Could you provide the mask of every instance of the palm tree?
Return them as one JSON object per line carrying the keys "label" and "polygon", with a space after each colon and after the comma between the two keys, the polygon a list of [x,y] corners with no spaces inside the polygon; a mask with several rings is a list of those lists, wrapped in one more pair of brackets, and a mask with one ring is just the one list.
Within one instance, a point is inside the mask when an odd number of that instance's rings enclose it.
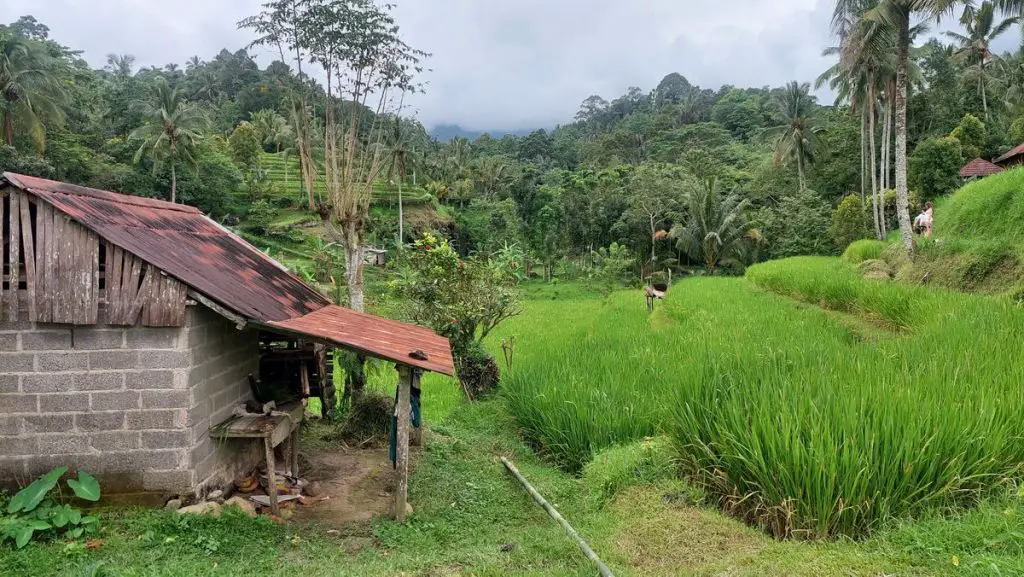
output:
{"label": "palm tree", "polygon": [[691,259],[703,262],[708,274],[713,274],[719,265],[726,262],[741,262],[751,247],[752,242],[756,242],[760,235],[746,215],[750,201],[734,194],[722,199],[718,192],[715,178],[710,178],[690,193],[688,201],[688,217],[684,224],[674,225],[668,235],[676,241],[677,249],[688,255]]}
{"label": "palm tree", "polygon": [[796,164],[800,190],[806,190],[806,165],[814,162],[816,152],[824,145],[820,137],[823,130],[817,123],[813,99],[810,95],[810,84],[791,81],[774,99],[774,119],[776,126],[765,129],[764,134],[775,141],[775,162],[778,166],[784,161],[792,161]]}
{"label": "palm tree", "polygon": [[[827,82],[837,94],[837,102],[848,102],[852,109],[861,113],[861,152],[862,156],[861,197],[866,203],[865,186],[870,178],[873,217],[876,237],[885,239],[884,191],[887,187],[889,160],[888,156],[891,113],[891,99],[895,73],[895,38],[890,29],[860,17],[877,3],[872,0],[864,0],[858,5],[859,14],[839,14],[832,24],[833,30],[840,38],[840,46],[827,49],[823,55],[838,55],[840,61],[820,76],[817,84],[818,88]],[[876,123],[880,109],[884,109],[881,160],[876,153]],[[870,177],[864,175],[870,170]]]}
{"label": "palm tree", "polygon": [[177,179],[176,166],[180,162],[197,171],[198,167],[195,155],[195,147],[208,123],[207,119],[201,109],[184,99],[182,93],[176,88],[172,89],[165,78],[159,76],[152,86],[150,99],[136,103],[145,120],[143,125],[132,132],[131,139],[142,141],[133,161],[138,163],[144,155],[149,154],[153,162],[154,172],[165,162],[169,164],[171,172],[171,184],[170,201],[176,203],[176,189]]}
{"label": "palm tree", "polygon": [[135,61],[135,56],[127,54],[121,55],[111,53],[107,55],[107,65],[103,68],[119,78],[131,77]]}
{"label": "palm tree", "polygon": [[995,6],[992,1],[986,0],[977,8],[969,5],[965,8],[961,21],[966,30],[966,35],[947,30],[946,35],[958,42],[959,46],[953,57],[971,66],[973,74],[976,78],[986,120],[988,119],[987,93],[986,87],[987,81],[986,66],[995,56],[990,50],[991,43],[1017,22],[1018,18],[1006,18],[995,24]]}
{"label": "palm tree", "polygon": [[0,114],[2,118],[2,140],[8,147],[13,145],[16,124],[25,127],[34,139],[37,149],[42,152],[45,142],[45,120],[60,122],[63,118],[62,104],[67,98],[56,71],[53,59],[39,43],[5,32],[0,37]]}
{"label": "palm tree", "polygon": [[[893,106],[895,111],[896,151],[896,177],[897,211],[903,243],[908,255],[914,257],[913,234],[909,212],[909,198],[907,180],[907,104],[909,57],[911,38],[911,30],[910,19],[912,14],[922,13],[928,18],[938,18],[949,11],[959,2],[955,0],[881,0],[877,5],[866,13],[866,19],[890,28],[896,35],[896,76]],[[855,14],[861,7],[862,0],[838,0],[834,15]]]}

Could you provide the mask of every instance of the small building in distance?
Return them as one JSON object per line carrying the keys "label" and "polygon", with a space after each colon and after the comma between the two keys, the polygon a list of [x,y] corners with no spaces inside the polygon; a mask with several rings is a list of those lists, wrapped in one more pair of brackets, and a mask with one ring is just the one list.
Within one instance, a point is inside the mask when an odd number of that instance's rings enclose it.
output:
{"label": "small building in distance", "polygon": [[1007,152],[993,161],[996,164],[1004,169],[1010,168],[1024,163],[1024,143],[1022,143]]}
{"label": "small building in distance", "polygon": [[153,493],[186,494],[224,483],[253,469],[263,458],[259,440],[211,438],[211,428],[225,421],[261,387],[277,376],[296,389],[297,398],[334,393],[324,351],[342,348],[420,370],[453,374],[449,341],[425,328],[355,312],[336,305],[288,270],[193,207],[93,189],[5,172],[0,179],[0,456],[0,485],[21,485],[57,466],[70,466],[96,475],[107,493]]}
{"label": "small building in distance", "polygon": [[367,245],[363,247],[363,260],[364,264],[376,267],[385,267],[387,252],[386,250]]}
{"label": "small building in distance", "polygon": [[972,180],[992,175],[1003,171],[1003,168],[998,165],[986,160],[980,158],[976,158],[963,166],[960,170],[959,174],[962,179],[968,180]]}

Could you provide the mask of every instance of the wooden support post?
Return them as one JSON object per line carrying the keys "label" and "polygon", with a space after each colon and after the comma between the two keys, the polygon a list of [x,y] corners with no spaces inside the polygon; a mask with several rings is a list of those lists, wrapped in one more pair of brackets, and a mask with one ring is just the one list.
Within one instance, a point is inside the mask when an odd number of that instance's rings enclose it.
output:
{"label": "wooden support post", "polygon": [[270,502],[271,512],[276,515],[279,514],[275,459],[273,442],[269,436],[264,439],[266,465],[267,469],[268,484],[267,491]]}
{"label": "wooden support post", "polygon": [[298,465],[299,429],[297,426],[292,433],[289,441],[291,473],[292,476],[298,478],[299,475],[298,470]]}
{"label": "wooden support post", "polygon": [[409,435],[411,406],[410,401],[410,394],[414,371],[411,367],[404,365],[398,365],[399,380],[398,389],[396,441],[396,470],[397,480],[395,492],[395,500],[394,515],[397,522],[404,523],[406,516],[408,485]]}

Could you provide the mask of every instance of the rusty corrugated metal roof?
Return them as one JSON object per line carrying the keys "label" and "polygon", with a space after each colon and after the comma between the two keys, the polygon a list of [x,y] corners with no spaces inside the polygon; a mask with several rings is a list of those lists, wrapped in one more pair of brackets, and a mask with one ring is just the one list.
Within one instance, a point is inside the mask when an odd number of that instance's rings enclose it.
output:
{"label": "rusty corrugated metal roof", "polygon": [[1024,143],[1023,143],[1013,148],[1003,155],[998,158],[994,161],[996,164],[1000,164],[1024,153]]}
{"label": "rusty corrugated metal roof", "polygon": [[45,201],[95,233],[157,267],[226,307],[248,318],[264,321],[282,320],[303,315],[329,304],[328,299],[284,269],[275,261],[208,218],[193,207],[152,199],[136,197],[5,172],[4,177],[13,185]]}
{"label": "rusty corrugated metal roof", "polygon": [[[287,320],[267,323],[268,328],[304,335],[315,340],[341,345],[377,357],[382,357],[412,366],[449,375],[454,375],[453,361],[449,341],[426,328],[356,312],[336,305],[330,305],[303,316]],[[409,355],[415,351],[425,352],[426,359],[418,359]]]}
{"label": "rusty corrugated metal roof", "polygon": [[959,173],[961,178],[982,177],[987,176],[1001,172],[1003,168],[991,162],[980,158],[976,158],[962,167]]}
{"label": "rusty corrugated metal roof", "polygon": [[[205,216],[193,207],[157,200],[131,196],[11,173],[3,173],[3,180],[46,202],[110,242],[136,255],[228,309],[269,330],[299,335],[389,360],[450,375],[454,374],[452,357],[448,340],[425,328],[359,313],[330,304],[328,299],[269,257]],[[410,353],[419,350],[427,354],[427,361],[410,357]]]}

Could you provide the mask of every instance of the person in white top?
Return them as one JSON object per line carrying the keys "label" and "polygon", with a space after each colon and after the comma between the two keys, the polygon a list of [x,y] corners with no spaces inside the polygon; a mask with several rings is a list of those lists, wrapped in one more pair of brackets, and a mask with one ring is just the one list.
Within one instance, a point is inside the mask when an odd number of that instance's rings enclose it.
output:
{"label": "person in white top", "polygon": [[924,236],[929,238],[932,236],[933,218],[933,203],[929,201],[925,206],[925,210],[915,218],[914,224],[915,228],[919,227],[923,229]]}

